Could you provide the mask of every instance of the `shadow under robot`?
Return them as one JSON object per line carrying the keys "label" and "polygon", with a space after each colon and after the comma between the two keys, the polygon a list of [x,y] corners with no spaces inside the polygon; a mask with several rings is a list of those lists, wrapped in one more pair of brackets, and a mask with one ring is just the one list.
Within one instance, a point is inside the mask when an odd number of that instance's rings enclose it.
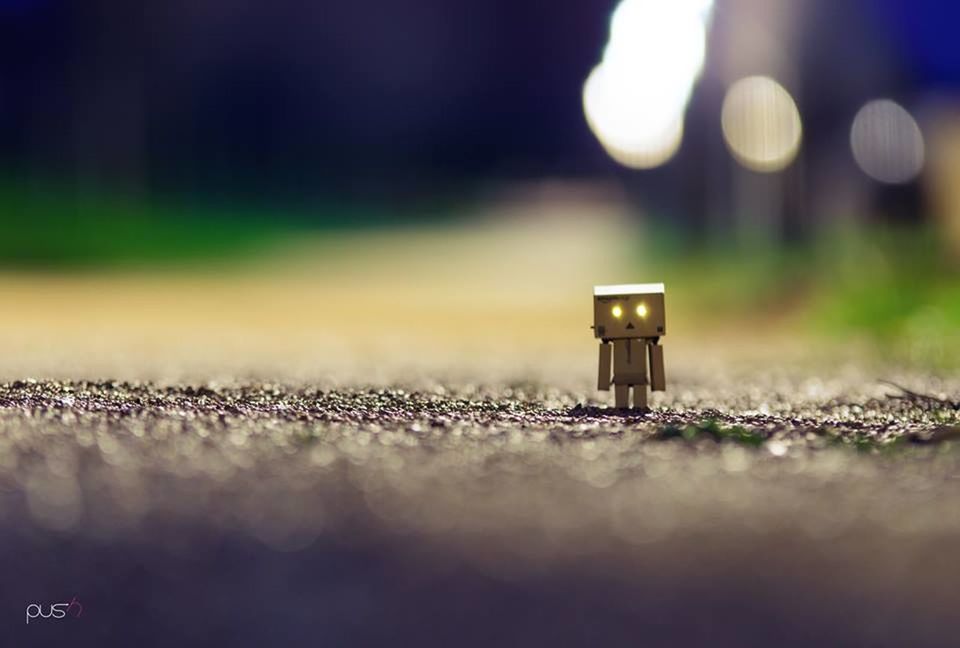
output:
{"label": "shadow under robot", "polygon": [[[647,385],[653,391],[665,391],[663,348],[658,341],[665,333],[664,283],[644,284],[607,285],[594,287],[594,336],[600,340],[598,390],[607,391],[614,385],[616,408],[629,407],[629,389],[633,387],[633,407],[647,409]],[[611,374],[611,351],[612,355],[612,379]]]}

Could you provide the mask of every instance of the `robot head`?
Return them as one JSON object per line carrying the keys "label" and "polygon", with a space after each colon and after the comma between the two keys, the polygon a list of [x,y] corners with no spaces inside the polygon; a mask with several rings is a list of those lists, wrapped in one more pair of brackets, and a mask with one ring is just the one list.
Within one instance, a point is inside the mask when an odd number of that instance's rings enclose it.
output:
{"label": "robot head", "polygon": [[665,333],[664,283],[650,284],[607,285],[594,287],[594,336],[603,339],[614,339],[652,337],[659,337]]}

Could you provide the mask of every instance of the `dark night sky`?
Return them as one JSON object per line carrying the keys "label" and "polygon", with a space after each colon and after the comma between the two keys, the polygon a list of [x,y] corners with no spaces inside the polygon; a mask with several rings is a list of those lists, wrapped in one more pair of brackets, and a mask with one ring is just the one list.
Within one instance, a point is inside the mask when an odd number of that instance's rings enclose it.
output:
{"label": "dark night sky", "polygon": [[[445,0],[384,0],[322,3],[303,0],[0,0],[0,159],[15,172],[76,177],[179,191],[287,191],[296,193],[343,188],[360,191],[385,179],[420,189],[465,178],[576,175],[609,172],[612,165],[594,141],[582,118],[580,96],[583,79],[600,57],[614,0],[486,0],[480,3]],[[955,87],[960,76],[960,50],[951,32],[959,13],[933,1],[883,0],[874,5],[879,28],[888,34],[907,82]],[[833,26],[833,47],[810,59],[819,66],[843,45],[843,24]]]}
{"label": "dark night sky", "polygon": [[591,169],[603,155],[597,152],[580,113],[580,86],[605,40],[607,8],[585,0],[561,3],[501,0],[464,4],[435,0],[342,3],[167,0],[143,3],[43,1],[8,11],[0,23],[3,153],[10,163],[65,170],[92,154],[92,173],[123,174],[129,159],[145,157],[154,182],[242,182],[293,183],[310,179],[419,175],[438,177],[506,173],[576,173]]}

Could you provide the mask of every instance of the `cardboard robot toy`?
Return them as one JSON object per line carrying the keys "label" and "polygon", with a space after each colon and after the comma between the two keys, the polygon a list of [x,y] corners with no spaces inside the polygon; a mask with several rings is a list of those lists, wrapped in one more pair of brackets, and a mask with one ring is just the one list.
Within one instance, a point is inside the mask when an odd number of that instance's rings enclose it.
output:
{"label": "cardboard robot toy", "polygon": [[600,340],[598,390],[608,391],[613,384],[616,408],[629,408],[629,390],[633,388],[633,408],[647,409],[647,387],[652,391],[665,391],[663,347],[658,343],[665,332],[664,283],[646,284],[604,285],[594,287],[594,336]]}

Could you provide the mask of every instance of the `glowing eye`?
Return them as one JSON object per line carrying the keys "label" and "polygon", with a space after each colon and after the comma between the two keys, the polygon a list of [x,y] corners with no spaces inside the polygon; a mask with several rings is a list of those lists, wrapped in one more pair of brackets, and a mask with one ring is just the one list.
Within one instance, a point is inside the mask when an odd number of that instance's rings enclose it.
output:
{"label": "glowing eye", "polygon": [[644,318],[648,315],[648,310],[645,304],[641,303],[636,308],[636,313],[639,317]]}
{"label": "glowing eye", "polygon": [[623,310],[620,305],[614,305],[612,308],[611,312],[614,317],[618,319],[622,317],[623,311]]}

